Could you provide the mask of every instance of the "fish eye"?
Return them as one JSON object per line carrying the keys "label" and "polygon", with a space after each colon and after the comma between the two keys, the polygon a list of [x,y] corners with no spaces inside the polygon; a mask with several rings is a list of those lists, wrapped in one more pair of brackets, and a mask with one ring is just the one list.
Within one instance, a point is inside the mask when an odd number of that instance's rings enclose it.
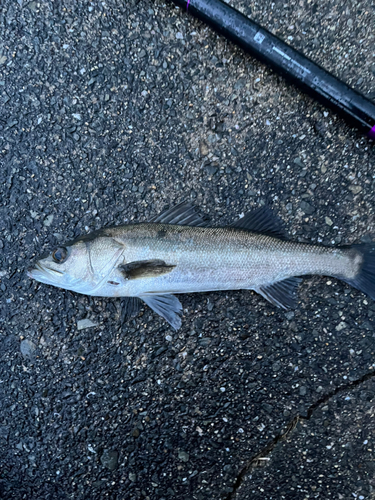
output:
{"label": "fish eye", "polygon": [[52,256],[53,260],[57,263],[61,263],[66,259],[67,255],[67,249],[63,247],[62,247],[53,251]]}

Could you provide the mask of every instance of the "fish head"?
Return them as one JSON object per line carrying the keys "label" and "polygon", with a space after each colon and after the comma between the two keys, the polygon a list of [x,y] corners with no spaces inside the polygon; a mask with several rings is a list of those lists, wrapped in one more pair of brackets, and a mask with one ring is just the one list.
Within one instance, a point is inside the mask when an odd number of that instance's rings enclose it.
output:
{"label": "fish head", "polygon": [[89,256],[84,241],[79,242],[58,247],[48,254],[42,256],[28,272],[28,276],[42,283],[47,284],[81,293],[87,293],[86,289],[90,286],[90,267]]}

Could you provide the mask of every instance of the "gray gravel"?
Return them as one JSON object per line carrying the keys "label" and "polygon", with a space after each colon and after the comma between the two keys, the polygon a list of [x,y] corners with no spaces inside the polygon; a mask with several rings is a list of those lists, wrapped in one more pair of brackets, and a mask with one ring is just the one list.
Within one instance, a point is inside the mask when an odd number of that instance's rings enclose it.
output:
{"label": "gray gravel", "polygon": [[320,405],[308,420],[302,419],[295,430],[274,448],[271,456],[261,457],[254,461],[248,471],[241,486],[233,498],[241,500],[245,498],[258,499],[320,498],[331,499],[344,499],[355,498],[361,500],[374,498],[375,479],[375,467],[373,457],[373,445],[375,434],[373,423],[374,411],[373,398],[375,387],[373,378],[348,391],[341,391]]}
{"label": "gray gravel", "polygon": [[[184,308],[183,327],[177,333],[145,306],[137,316],[121,324],[121,300],[86,297],[33,282],[24,273],[36,256],[65,240],[109,224],[148,220],[166,206],[189,198],[216,224],[227,224],[253,208],[269,202],[285,221],[293,240],[345,245],[374,236],[374,145],[331,113],[173,5],[157,0],[28,2],[5,0],[0,7],[0,396],[0,496],[9,499],[156,499],[341,498],[373,498],[372,423],[375,303],[357,291],[333,279],[314,277],[303,281],[297,310],[284,313],[249,291],[187,295],[180,297]],[[374,45],[375,7],[370,0],[278,3],[232,0],[232,4],[362,92],[375,98]]]}

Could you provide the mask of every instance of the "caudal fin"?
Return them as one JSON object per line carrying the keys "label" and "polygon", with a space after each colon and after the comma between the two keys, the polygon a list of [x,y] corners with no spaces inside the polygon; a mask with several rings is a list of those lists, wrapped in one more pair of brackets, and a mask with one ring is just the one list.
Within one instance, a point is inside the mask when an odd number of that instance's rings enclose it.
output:
{"label": "caudal fin", "polygon": [[354,245],[350,247],[351,250],[355,250],[362,259],[359,269],[355,277],[350,279],[341,278],[349,284],[366,294],[375,300],[375,243],[371,243],[367,244]]}

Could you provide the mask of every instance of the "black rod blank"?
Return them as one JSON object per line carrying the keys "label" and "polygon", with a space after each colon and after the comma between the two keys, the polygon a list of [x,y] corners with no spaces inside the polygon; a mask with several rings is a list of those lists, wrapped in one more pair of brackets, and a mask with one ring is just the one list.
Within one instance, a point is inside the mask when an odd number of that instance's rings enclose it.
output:
{"label": "black rod blank", "polygon": [[211,26],[218,32],[226,37],[294,83],[319,101],[336,111],[370,138],[375,140],[375,104],[358,92],[313,62],[302,54],[238,11],[220,0],[171,0],[176,4]]}

